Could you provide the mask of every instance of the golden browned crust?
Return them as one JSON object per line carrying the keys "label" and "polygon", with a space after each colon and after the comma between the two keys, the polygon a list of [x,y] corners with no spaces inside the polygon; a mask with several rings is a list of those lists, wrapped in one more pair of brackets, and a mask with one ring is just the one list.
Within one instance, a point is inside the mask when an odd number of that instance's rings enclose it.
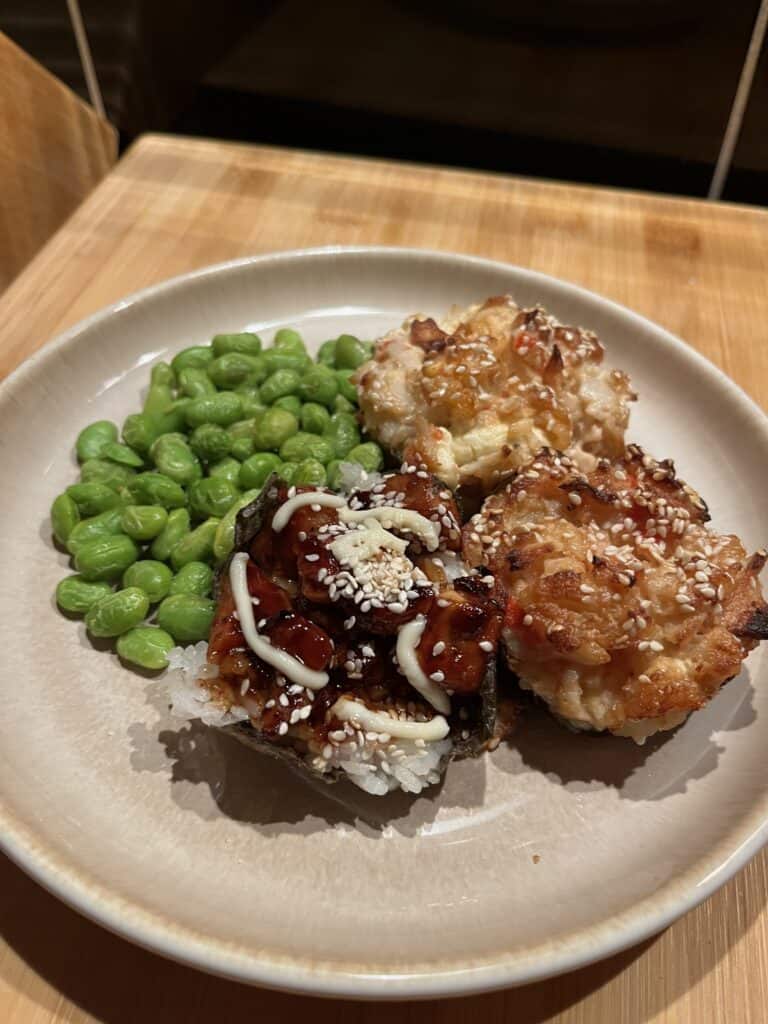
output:
{"label": "golden browned crust", "polygon": [[521,310],[509,296],[498,296],[438,324],[434,320],[415,316],[377,342],[374,358],[359,369],[357,379],[360,403],[368,431],[410,463],[422,462],[449,485],[487,493],[503,477],[531,459],[543,445],[568,451],[584,466],[592,467],[597,456],[616,456],[622,451],[630,401],[634,398],[626,374],[603,367],[603,347],[594,332],[560,324],[539,307]]}
{"label": "golden browned crust", "polygon": [[504,633],[507,660],[526,686],[545,699],[556,713],[582,726],[631,734],[633,722],[670,716],[664,725],[677,724],[687,713],[704,705],[723,683],[738,673],[745,655],[768,634],[768,612],[757,577],[767,557],[763,551],[749,558],[737,536],[717,534],[707,527],[708,511],[699,494],[677,479],[671,461],[657,462],[636,446],[629,446],[623,458],[601,461],[591,473],[582,473],[569,457],[546,449],[488,500],[464,530],[465,557],[472,564],[488,565],[508,599]]}

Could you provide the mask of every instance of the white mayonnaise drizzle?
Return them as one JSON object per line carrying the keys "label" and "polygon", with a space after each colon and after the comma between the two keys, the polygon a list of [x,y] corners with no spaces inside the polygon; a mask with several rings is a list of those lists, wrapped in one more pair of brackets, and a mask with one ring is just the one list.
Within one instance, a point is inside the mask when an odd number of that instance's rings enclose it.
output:
{"label": "white mayonnaise drizzle", "polygon": [[421,615],[400,628],[397,635],[396,652],[399,665],[411,686],[419,692],[435,709],[444,714],[449,714],[451,709],[450,701],[446,692],[425,674],[419,663],[416,651],[426,624],[426,617]]}
{"label": "white mayonnaise drizzle", "polygon": [[259,634],[256,627],[253,607],[247,583],[247,566],[249,559],[248,553],[243,552],[233,555],[229,572],[232,592],[239,618],[239,623],[246,641],[255,654],[265,662],[271,665],[293,682],[313,690],[319,690],[328,683],[329,677],[327,673],[309,669],[297,659],[285,651],[272,646],[268,639]]}
{"label": "white mayonnaise drizzle", "polygon": [[286,500],[274,515],[271,526],[274,532],[278,533],[282,531],[299,508],[309,505],[315,504],[326,507],[339,508],[346,505],[345,499],[338,495],[312,491],[299,494]]}
{"label": "white mayonnaise drizzle", "polygon": [[414,510],[388,505],[362,510],[353,510],[348,507],[344,498],[336,495],[313,491],[299,494],[286,500],[273,516],[272,529],[278,533],[282,531],[299,508],[314,504],[339,509],[339,518],[342,522],[349,523],[363,522],[367,519],[376,519],[386,528],[408,531],[420,539],[431,552],[439,547],[439,532],[436,524]]}
{"label": "white mayonnaise drizzle", "polygon": [[449,724],[441,714],[426,722],[406,721],[391,716],[384,712],[373,711],[363,704],[349,698],[342,697],[331,707],[331,714],[341,721],[348,721],[366,731],[384,733],[393,738],[414,739],[421,739],[427,742],[439,741],[449,734]]}
{"label": "white mayonnaise drizzle", "polygon": [[439,533],[436,524],[414,510],[400,507],[384,505],[368,509],[356,510],[344,508],[339,511],[339,520],[348,523],[363,522],[367,519],[376,518],[384,528],[410,532],[425,544],[429,551],[435,551],[439,546]]}

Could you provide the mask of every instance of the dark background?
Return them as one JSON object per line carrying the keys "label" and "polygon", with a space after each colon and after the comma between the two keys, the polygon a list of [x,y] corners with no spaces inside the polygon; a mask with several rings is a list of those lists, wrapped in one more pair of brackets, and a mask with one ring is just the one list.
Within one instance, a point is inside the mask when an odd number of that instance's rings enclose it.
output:
{"label": "dark background", "polygon": [[[80,0],[109,116],[119,128],[123,147],[143,131],[155,130],[386,157],[699,196],[707,192],[758,8],[758,2],[698,3],[693,0],[533,0],[475,0],[370,0],[321,3],[316,0],[186,0]],[[63,0],[7,0],[0,13],[0,28],[82,95],[86,93]],[[768,56],[764,46],[724,199],[768,204]]]}

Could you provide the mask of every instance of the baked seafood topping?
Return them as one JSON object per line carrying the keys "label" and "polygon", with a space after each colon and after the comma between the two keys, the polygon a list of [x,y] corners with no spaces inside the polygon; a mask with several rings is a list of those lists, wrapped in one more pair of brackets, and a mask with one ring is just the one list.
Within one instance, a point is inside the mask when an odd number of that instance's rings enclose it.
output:
{"label": "baked seafood topping", "polygon": [[621,455],[633,395],[627,375],[603,366],[603,347],[594,332],[561,324],[539,307],[521,309],[510,296],[499,296],[473,306],[440,322],[414,315],[377,342],[373,359],[363,364],[357,374],[359,402],[367,430],[384,445],[410,462],[423,462],[448,485],[486,494],[502,477],[529,461],[543,445],[568,452],[584,470],[593,468],[597,458]]}
{"label": "baked seafood topping", "polygon": [[764,550],[748,556],[738,537],[712,531],[705,502],[676,476],[671,460],[657,461],[632,444],[621,458],[600,460],[592,471],[584,473],[569,456],[545,448],[492,496],[464,528],[464,555],[469,564],[488,566],[507,601],[502,635],[504,656],[524,687],[546,701],[553,712],[577,728],[604,730],[641,740],[654,732],[676,726],[740,671],[743,659],[768,633],[768,612],[757,577],[767,558]]}

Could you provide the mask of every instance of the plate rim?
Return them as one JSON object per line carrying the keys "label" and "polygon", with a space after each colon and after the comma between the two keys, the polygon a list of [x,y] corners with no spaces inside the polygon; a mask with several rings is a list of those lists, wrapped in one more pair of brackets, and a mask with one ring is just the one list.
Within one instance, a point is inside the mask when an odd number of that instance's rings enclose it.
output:
{"label": "plate rim", "polygon": [[[542,943],[530,951],[500,954],[480,962],[422,972],[359,970],[329,962],[321,965],[303,958],[272,957],[265,951],[245,953],[168,920],[137,902],[126,901],[67,860],[53,860],[38,839],[0,800],[0,848],[15,864],[57,898],[106,929],[166,958],[233,980],[301,994],[362,999],[393,1000],[465,996],[533,982],[580,968],[626,949],[657,933],[698,905],[729,880],[768,842],[768,790],[761,804],[752,806],[733,841],[735,849],[700,882],[689,877],[696,865],[622,914],[617,914],[573,932],[553,944]],[[330,245],[262,253],[207,265],[147,286],[112,303],[65,329],[43,344],[0,382],[0,403],[4,403],[21,381],[80,337],[106,321],[158,296],[166,296],[195,283],[258,265],[356,255],[401,260],[420,258],[452,265],[467,264],[494,272],[509,271],[534,283],[553,284],[573,298],[595,302],[633,326],[656,335],[718,384],[721,390],[752,419],[768,445],[768,418],[759,405],[713,362],[665,328],[617,302],[576,283],[519,265],[468,254],[406,246]]]}

